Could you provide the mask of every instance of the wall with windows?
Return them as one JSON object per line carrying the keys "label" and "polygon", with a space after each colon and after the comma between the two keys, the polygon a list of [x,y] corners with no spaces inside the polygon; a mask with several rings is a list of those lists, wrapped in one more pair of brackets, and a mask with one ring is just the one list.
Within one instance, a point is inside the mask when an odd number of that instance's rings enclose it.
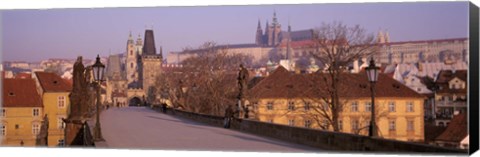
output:
{"label": "wall with windows", "polygon": [[47,92],[43,94],[43,101],[45,114],[49,115],[48,116],[49,123],[48,138],[48,146],[57,146],[59,143],[59,141],[64,139],[64,124],[62,120],[62,118],[67,118],[67,114],[70,103],[68,95],[70,94],[67,92]]}
{"label": "wall with windows", "polygon": [[2,136],[1,146],[21,146],[23,142],[23,146],[36,146],[36,136],[40,131],[40,127],[42,119],[43,113],[43,109],[39,107],[6,107],[1,109],[5,111],[2,116],[1,114],[0,136]]}
{"label": "wall with windows", "polygon": [[[375,102],[376,122],[378,135],[384,138],[406,141],[424,141],[424,119],[423,98],[376,98]],[[253,114],[254,119],[259,121],[292,126],[312,128],[333,131],[333,128],[329,121],[323,118],[314,118],[314,116],[318,117],[324,110],[326,114],[331,115],[328,105],[319,100],[299,99],[260,99],[252,103]],[[340,100],[345,103],[338,120],[340,132],[364,135],[368,135],[368,131],[370,122],[371,110],[371,98],[359,98],[348,100]]]}

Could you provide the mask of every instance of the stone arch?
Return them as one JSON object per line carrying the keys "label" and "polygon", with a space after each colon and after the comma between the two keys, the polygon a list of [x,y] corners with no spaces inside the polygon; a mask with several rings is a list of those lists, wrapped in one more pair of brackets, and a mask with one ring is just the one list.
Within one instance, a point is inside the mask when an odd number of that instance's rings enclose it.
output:
{"label": "stone arch", "polygon": [[136,96],[135,96],[131,98],[130,98],[128,102],[129,104],[129,106],[142,106],[143,104],[143,103],[141,99],[142,98],[140,98]]}

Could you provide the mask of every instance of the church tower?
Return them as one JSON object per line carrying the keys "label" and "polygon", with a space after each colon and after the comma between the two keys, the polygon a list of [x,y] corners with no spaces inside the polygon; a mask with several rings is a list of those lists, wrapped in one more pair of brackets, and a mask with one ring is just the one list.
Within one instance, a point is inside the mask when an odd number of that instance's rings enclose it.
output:
{"label": "church tower", "polygon": [[127,84],[129,84],[137,80],[138,80],[137,64],[138,54],[137,49],[137,45],[135,45],[131,32],[130,31],[129,37],[127,43],[126,59],[125,64],[126,72]]}
{"label": "church tower", "polygon": [[280,41],[279,37],[281,30],[281,26],[278,21],[276,16],[276,12],[274,11],[272,26],[273,31],[272,38],[272,42],[271,46],[273,46],[277,45]]}
{"label": "church tower", "polygon": [[270,26],[267,20],[264,37],[264,45],[270,46],[274,46],[278,44],[280,42],[280,38],[281,26],[278,22],[276,15],[276,12],[274,12],[273,17],[273,21],[271,25]]}
{"label": "church tower", "polygon": [[255,43],[258,45],[263,45],[263,32],[261,28],[261,24],[259,19],[258,21],[257,30],[256,34]]}

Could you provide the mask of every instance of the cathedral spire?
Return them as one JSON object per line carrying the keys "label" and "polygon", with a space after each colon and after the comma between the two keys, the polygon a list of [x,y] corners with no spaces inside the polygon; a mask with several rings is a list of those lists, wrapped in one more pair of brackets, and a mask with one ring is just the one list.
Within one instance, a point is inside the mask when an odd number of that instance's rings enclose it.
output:
{"label": "cathedral spire", "polygon": [[129,44],[133,44],[134,42],[131,32],[132,31],[130,31],[127,43]]}
{"label": "cathedral spire", "polygon": [[259,18],[258,22],[256,34],[255,39],[257,45],[262,45],[263,43],[263,32],[261,28],[261,25],[260,20]]}
{"label": "cathedral spire", "polygon": [[257,30],[261,30],[261,26],[260,19],[258,21]]}
{"label": "cathedral spire", "polygon": [[291,30],[290,19],[289,21],[288,19],[288,31],[290,34]]}
{"label": "cathedral spire", "polygon": [[272,21],[273,20],[272,24],[275,25],[279,24],[278,23],[276,15],[276,11],[274,10],[273,17]]}

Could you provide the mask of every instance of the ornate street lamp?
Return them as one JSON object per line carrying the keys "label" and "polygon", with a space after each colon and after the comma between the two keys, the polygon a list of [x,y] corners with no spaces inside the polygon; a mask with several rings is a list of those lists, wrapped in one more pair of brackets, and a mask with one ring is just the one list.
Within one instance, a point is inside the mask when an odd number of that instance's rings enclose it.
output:
{"label": "ornate street lamp", "polygon": [[370,63],[368,67],[366,67],[366,71],[368,79],[371,84],[371,117],[369,129],[369,136],[372,137],[377,136],[377,130],[375,122],[375,102],[374,98],[375,92],[375,84],[378,80],[379,67],[376,67],[375,62],[372,57],[370,61]]}
{"label": "ornate street lamp", "polygon": [[100,86],[102,81],[104,81],[104,73],[105,65],[104,65],[101,63],[99,55],[98,54],[96,60],[95,64],[92,65],[94,78],[97,86],[97,94],[96,111],[97,109],[96,118],[96,122],[94,135],[94,139],[97,141],[104,141],[104,140],[101,133],[101,128],[99,114],[100,116],[100,98],[101,100],[100,93]]}

